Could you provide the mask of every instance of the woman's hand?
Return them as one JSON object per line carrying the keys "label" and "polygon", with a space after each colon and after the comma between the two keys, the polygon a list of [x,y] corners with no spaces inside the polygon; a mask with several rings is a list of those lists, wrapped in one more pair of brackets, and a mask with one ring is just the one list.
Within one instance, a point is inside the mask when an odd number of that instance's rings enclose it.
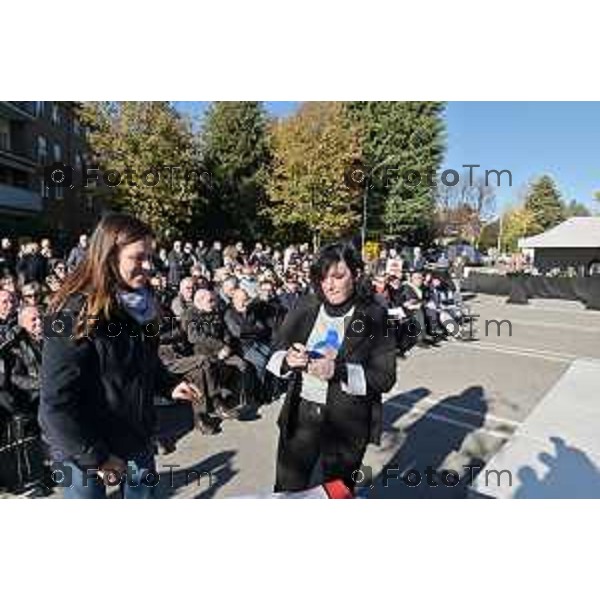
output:
{"label": "woman's hand", "polygon": [[335,351],[327,350],[323,358],[314,359],[309,362],[307,372],[323,381],[329,381],[333,377],[335,369],[335,359],[337,354]]}
{"label": "woman's hand", "polygon": [[229,346],[225,346],[219,351],[218,356],[218,360],[223,360],[229,357],[231,353],[231,348],[230,350]]}
{"label": "woman's hand", "polygon": [[202,394],[198,388],[194,385],[186,381],[182,381],[176,386],[172,392],[171,396],[173,400],[183,400],[191,402],[196,402],[200,399]]}
{"label": "woman's hand", "polygon": [[290,369],[304,369],[308,365],[309,359],[305,346],[299,343],[297,343],[288,349],[286,355],[285,360]]}

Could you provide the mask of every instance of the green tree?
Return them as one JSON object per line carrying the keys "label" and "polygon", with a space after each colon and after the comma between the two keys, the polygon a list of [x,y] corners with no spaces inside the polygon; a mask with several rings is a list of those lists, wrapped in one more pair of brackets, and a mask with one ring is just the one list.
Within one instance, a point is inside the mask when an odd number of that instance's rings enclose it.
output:
{"label": "green tree", "polygon": [[334,239],[357,232],[361,219],[359,198],[354,190],[348,188],[344,179],[345,169],[358,152],[358,138],[356,130],[348,125],[342,104],[335,102],[310,102],[302,104],[297,113],[275,124],[272,131],[273,165],[268,187],[269,193],[269,204],[266,211],[277,230],[294,230],[310,233],[315,249],[326,239]]}
{"label": "green tree", "polygon": [[180,234],[190,222],[194,207],[198,200],[198,177],[195,148],[190,126],[168,102],[89,102],[82,105],[80,117],[82,122],[90,128],[89,143],[98,163],[105,184],[99,187],[105,190],[110,187],[113,208],[130,211],[148,223],[162,239]]}
{"label": "green tree", "polygon": [[555,226],[564,220],[565,216],[564,211],[564,206],[561,200],[560,194],[552,178],[547,175],[543,175],[534,181],[533,180],[525,199],[525,207],[533,218],[526,235],[534,235],[547,230]]}
{"label": "green tree", "polygon": [[442,117],[444,102],[348,102],[345,107],[350,121],[358,126],[360,133],[361,156],[370,179],[368,190],[368,231],[377,238],[383,234],[397,235],[407,244],[426,244],[433,238],[435,227],[435,176],[442,162],[444,150],[444,122]]}
{"label": "green tree", "polygon": [[206,207],[200,215],[202,229],[209,231],[219,231],[226,235],[252,239],[266,234],[268,224],[261,215],[266,199],[266,182],[271,153],[269,148],[267,115],[261,102],[216,102],[211,105],[206,114],[201,135],[201,147],[203,163],[210,176],[210,185],[206,195],[207,201]]}

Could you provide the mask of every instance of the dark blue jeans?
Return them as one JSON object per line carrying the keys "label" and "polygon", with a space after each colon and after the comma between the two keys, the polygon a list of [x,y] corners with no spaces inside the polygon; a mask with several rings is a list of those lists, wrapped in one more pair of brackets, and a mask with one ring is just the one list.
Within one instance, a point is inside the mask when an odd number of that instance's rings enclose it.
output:
{"label": "dark blue jeans", "polygon": [[[124,499],[152,499],[158,482],[153,454],[139,456],[127,461],[127,471],[123,476],[119,486],[121,494]],[[107,497],[105,484],[95,474],[92,469],[87,472],[80,469],[72,463],[67,461],[64,468],[71,468],[71,484],[65,487],[64,499],[103,499]]]}

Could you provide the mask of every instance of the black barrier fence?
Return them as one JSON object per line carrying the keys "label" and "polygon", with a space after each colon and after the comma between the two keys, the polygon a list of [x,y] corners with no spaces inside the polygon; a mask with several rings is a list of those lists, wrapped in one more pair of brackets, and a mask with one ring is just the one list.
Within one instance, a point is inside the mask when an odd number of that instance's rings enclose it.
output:
{"label": "black barrier fence", "polygon": [[508,296],[507,302],[518,304],[527,304],[530,298],[559,299],[565,300],[580,301],[589,309],[600,310],[600,277],[552,277],[528,275],[500,275],[477,273],[472,273],[463,281],[462,289],[470,292],[504,296]]}

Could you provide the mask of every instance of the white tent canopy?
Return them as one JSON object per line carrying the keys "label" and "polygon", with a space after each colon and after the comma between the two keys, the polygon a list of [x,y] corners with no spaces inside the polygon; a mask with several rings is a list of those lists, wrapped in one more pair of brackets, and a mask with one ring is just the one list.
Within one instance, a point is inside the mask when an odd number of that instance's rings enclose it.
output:
{"label": "white tent canopy", "polygon": [[600,248],[600,217],[572,217],[549,230],[535,236],[519,240],[519,247],[527,249],[532,248]]}

